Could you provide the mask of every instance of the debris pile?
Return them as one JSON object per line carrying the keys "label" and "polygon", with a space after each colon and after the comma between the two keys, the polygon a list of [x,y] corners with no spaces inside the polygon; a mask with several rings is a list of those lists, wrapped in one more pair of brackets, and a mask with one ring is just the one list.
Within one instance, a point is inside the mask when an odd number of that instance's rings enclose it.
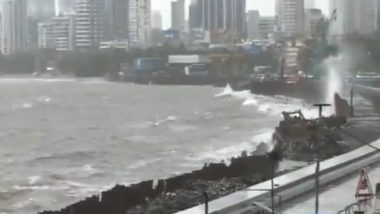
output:
{"label": "debris pile", "polygon": [[344,146],[340,145],[339,143],[342,139],[341,128],[346,123],[346,119],[343,117],[339,117],[333,116],[325,118],[324,117],[316,119],[306,119],[300,110],[293,112],[283,112],[284,119],[280,123],[278,127],[277,126],[273,135],[273,140],[276,150],[285,158],[301,161],[313,161],[315,157],[314,155],[318,152],[320,153],[322,159],[324,159],[338,155],[343,153],[345,150]]}

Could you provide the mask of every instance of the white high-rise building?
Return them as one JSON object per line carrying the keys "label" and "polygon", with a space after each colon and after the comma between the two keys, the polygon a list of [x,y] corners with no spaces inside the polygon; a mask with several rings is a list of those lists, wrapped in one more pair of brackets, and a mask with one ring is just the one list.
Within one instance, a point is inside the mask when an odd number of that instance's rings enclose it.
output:
{"label": "white high-rise building", "polygon": [[260,33],[259,29],[260,15],[258,10],[249,10],[247,14],[247,33],[248,39],[253,40],[260,39]]}
{"label": "white high-rise building", "polygon": [[27,7],[27,0],[4,0],[2,3],[3,14],[2,19],[2,54],[12,54],[18,52],[27,50],[28,30]]}
{"label": "white high-rise building", "polygon": [[98,48],[101,41],[104,33],[103,29],[104,19],[104,0],[76,0],[75,3],[75,48],[79,49]]}
{"label": "white high-rise building", "polygon": [[152,19],[151,24],[152,29],[162,29],[162,15],[160,11],[154,11],[152,15]]}
{"label": "white high-rise building", "polygon": [[66,15],[61,14],[60,16],[56,16],[50,21],[42,22],[38,24],[38,48],[49,48],[54,49],[60,51],[66,51],[74,49],[74,16],[70,14]]}
{"label": "white high-rise building", "polygon": [[130,0],[129,3],[129,41],[132,46],[144,46],[148,45],[150,37],[151,25],[151,0]]}
{"label": "white high-rise building", "polygon": [[286,34],[284,35],[290,36],[303,37],[304,35],[304,17],[305,19],[304,10],[304,0],[277,0],[276,5],[276,10],[277,16],[279,23],[280,30]]}
{"label": "white high-rise building", "polygon": [[54,27],[54,37],[55,49],[59,51],[66,51],[73,50],[74,48],[74,16],[72,15],[60,15],[62,16],[58,16],[53,19]]}
{"label": "white high-rise building", "polygon": [[47,22],[42,22],[38,23],[38,47],[41,48],[55,48],[54,28],[54,23],[51,21],[45,21]]}
{"label": "white high-rise building", "polygon": [[341,36],[354,33],[363,34],[369,34],[376,31],[378,23],[378,1],[376,0],[336,0],[331,2],[331,10],[336,10],[336,18],[331,24],[331,34],[337,36]]}

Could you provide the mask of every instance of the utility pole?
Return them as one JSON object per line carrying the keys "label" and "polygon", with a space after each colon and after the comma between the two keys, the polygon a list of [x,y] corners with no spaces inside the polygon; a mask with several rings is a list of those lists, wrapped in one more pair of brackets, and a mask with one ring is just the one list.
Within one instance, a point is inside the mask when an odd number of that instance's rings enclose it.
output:
{"label": "utility pole", "polygon": [[272,214],[275,214],[275,186],[274,179],[276,174],[275,171],[275,163],[280,160],[280,156],[276,151],[272,151],[274,152],[268,154],[269,157],[271,162],[271,174],[272,172],[271,179],[271,206]]}
{"label": "utility pole", "polygon": [[[315,180],[315,189],[316,187],[315,194],[315,214],[318,214],[319,212],[319,193],[320,191],[319,186],[320,162],[320,143],[316,132],[318,132],[318,124],[315,124],[313,128],[313,139],[312,139],[314,142],[316,150],[316,161]],[[323,117],[323,108],[325,107],[329,107],[332,105],[330,104],[315,104],[314,106],[319,108],[319,116],[320,122]]]}
{"label": "utility pole", "polygon": [[275,209],[274,196],[275,198],[274,185],[275,169],[275,163],[274,165],[275,158],[272,156],[274,156],[272,153],[271,158],[271,174],[272,172],[271,179],[271,202],[272,214],[275,214]]}
{"label": "utility pole", "polygon": [[208,203],[209,205],[209,199],[208,194],[205,190],[203,193],[204,194],[205,202],[205,214],[208,214],[209,212]]}

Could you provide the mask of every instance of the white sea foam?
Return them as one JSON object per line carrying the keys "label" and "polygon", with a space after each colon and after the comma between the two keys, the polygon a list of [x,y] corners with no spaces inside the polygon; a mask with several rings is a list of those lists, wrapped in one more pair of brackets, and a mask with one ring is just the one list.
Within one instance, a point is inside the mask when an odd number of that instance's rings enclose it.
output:
{"label": "white sea foam", "polygon": [[30,176],[28,179],[28,184],[30,185],[34,185],[42,178],[40,176]]}
{"label": "white sea foam", "polygon": [[51,189],[49,185],[39,185],[27,186],[19,185],[15,185],[13,188],[16,190],[26,190],[41,191],[47,190]]}
{"label": "white sea foam", "polygon": [[[281,96],[266,96],[253,94],[248,91],[234,91],[228,84],[224,90],[218,94],[214,96],[218,98],[225,97],[232,97],[239,100],[242,100],[242,106],[247,107],[254,107],[257,111],[275,116],[276,115],[281,116],[282,111],[294,111],[301,110],[305,117],[310,118],[316,118],[318,113],[317,109],[310,105],[308,105],[300,99],[292,98]],[[326,115],[332,113],[332,109],[326,111]]]}
{"label": "white sea foam", "polygon": [[246,106],[254,106],[258,105],[258,101],[254,98],[252,97],[247,99],[243,102],[243,104],[241,105]]}
{"label": "white sea foam", "polygon": [[37,99],[38,102],[43,102],[47,103],[51,101],[51,98],[47,96],[42,96],[38,98]]}
{"label": "white sea foam", "polygon": [[215,95],[215,97],[220,97],[233,96],[231,95],[235,92],[234,91],[229,84],[224,88],[224,89],[223,91]]}
{"label": "white sea foam", "polygon": [[244,140],[240,143],[232,143],[232,146],[205,152],[198,154],[194,156],[190,157],[190,159],[202,162],[218,162],[222,160],[229,165],[230,157],[237,157],[242,155],[242,152],[252,152],[256,151],[257,146],[261,144],[267,144],[269,148],[272,143],[272,137],[273,129],[263,129],[258,132],[253,136]]}
{"label": "white sea foam", "polygon": [[21,106],[23,108],[27,108],[25,109],[29,108],[32,108],[33,106],[33,104],[29,102],[24,102],[26,103],[22,103]]}
{"label": "white sea foam", "polygon": [[169,115],[170,116],[164,117],[166,118],[161,119],[155,118],[157,119],[150,124],[153,126],[159,126],[165,123],[177,121],[177,117]]}

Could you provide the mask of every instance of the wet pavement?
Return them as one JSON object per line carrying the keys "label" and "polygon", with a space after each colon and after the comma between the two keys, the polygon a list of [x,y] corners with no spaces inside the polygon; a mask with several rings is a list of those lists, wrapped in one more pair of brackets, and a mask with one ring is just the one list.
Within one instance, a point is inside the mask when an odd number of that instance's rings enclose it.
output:
{"label": "wet pavement", "polygon": [[[359,177],[359,171],[358,173],[344,179],[331,184],[323,188],[320,197],[320,213],[327,214],[335,214],[349,205],[356,202],[355,193]],[[373,116],[369,117],[364,117],[352,119],[350,120],[349,125],[345,130],[350,133],[350,136],[344,135],[348,145],[355,147],[363,146],[363,144],[372,142],[380,138],[380,117]],[[286,214],[306,214],[313,213],[315,209],[315,193],[311,193],[289,204],[287,204],[280,208],[281,213]],[[368,171],[373,190],[375,190],[376,183],[380,182],[380,165],[368,166]]]}

